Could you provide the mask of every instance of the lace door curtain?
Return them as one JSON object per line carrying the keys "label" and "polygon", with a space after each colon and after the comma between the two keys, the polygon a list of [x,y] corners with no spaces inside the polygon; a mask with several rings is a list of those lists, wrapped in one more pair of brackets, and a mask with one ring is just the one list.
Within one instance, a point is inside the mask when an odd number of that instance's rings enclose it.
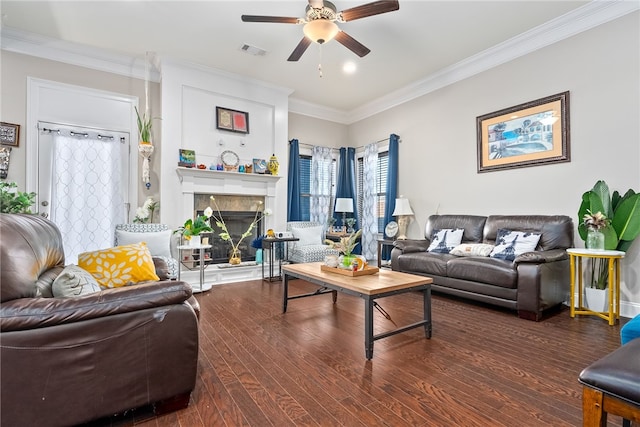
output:
{"label": "lace door curtain", "polygon": [[331,148],[318,146],[312,147],[312,167],[311,174],[312,180],[311,184],[310,207],[310,221],[319,223],[326,227],[331,205],[331,181],[332,165]]}
{"label": "lace door curtain", "polygon": [[113,237],[116,224],[124,222],[121,166],[119,142],[115,140],[107,140],[90,137],[77,137],[56,135],[53,143],[52,176],[51,219],[60,229],[63,239],[66,263],[76,263],[79,253],[113,246]]}
{"label": "lace door curtain", "polygon": [[362,200],[361,225],[362,233],[361,237],[362,255],[368,260],[372,260],[377,258],[378,214],[376,210],[378,197],[377,192],[376,177],[376,173],[378,153],[378,146],[376,142],[365,146],[363,161],[363,170],[362,187],[363,191]]}

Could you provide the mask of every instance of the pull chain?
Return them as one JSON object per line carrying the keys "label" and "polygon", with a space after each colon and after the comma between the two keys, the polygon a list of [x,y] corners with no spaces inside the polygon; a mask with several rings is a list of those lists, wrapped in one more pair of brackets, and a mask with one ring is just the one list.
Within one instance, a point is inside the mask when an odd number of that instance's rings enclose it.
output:
{"label": "pull chain", "polygon": [[319,64],[318,66],[319,78],[321,78],[323,77],[322,68],[322,63],[321,65],[322,59],[322,44],[319,44]]}

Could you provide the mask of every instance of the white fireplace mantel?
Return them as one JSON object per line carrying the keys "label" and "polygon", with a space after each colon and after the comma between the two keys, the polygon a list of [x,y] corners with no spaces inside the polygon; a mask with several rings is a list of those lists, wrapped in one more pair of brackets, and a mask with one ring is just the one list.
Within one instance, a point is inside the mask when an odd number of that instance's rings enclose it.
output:
{"label": "white fireplace mantel", "polygon": [[241,195],[260,196],[265,197],[265,208],[273,208],[275,203],[276,189],[276,183],[283,177],[264,174],[255,174],[221,171],[191,168],[179,167],[176,170],[181,183],[183,217],[190,218],[193,214],[195,194]]}

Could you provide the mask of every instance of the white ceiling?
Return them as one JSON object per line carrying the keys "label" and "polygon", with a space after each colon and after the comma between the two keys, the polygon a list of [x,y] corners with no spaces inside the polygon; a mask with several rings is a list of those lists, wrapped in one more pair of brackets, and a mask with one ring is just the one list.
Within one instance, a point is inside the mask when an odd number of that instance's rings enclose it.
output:
{"label": "white ceiling", "polygon": [[[144,58],[146,52],[152,52],[160,58],[167,57],[239,74],[293,90],[292,99],[339,112],[351,112],[396,91],[405,91],[422,81],[481,53],[540,29],[542,24],[569,21],[566,17],[555,19],[571,12],[575,16],[590,1],[431,1],[401,0],[397,11],[340,24],[340,28],[372,50],[370,54],[361,59],[334,40],[323,45],[321,55],[323,78],[319,77],[320,46],[313,43],[298,62],[287,62],[287,58],[302,37],[302,25],[263,23],[243,23],[239,17],[243,14],[303,17],[307,2],[303,0],[287,1],[59,1],[13,1],[1,0],[2,27],[21,30],[52,38],[139,58]],[[239,49],[244,43],[267,50],[266,56],[252,56]],[[368,1],[334,0],[338,11],[363,4]],[[343,73],[342,66],[347,60],[356,63],[357,71],[350,75]]]}

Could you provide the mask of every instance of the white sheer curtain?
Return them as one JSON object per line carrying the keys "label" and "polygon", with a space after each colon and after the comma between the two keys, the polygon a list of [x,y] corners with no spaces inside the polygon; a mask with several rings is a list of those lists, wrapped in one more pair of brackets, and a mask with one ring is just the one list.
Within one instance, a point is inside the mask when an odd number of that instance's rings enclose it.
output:
{"label": "white sheer curtain", "polygon": [[367,260],[372,260],[377,258],[377,246],[378,228],[376,206],[377,208],[376,177],[376,172],[378,152],[378,147],[376,142],[365,146],[363,161],[363,181],[362,186],[363,190],[362,203],[361,224],[362,234],[361,238],[362,254]]}
{"label": "white sheer curtain", "polygon": [[121,163],[119,142],[113,139],[109,140],[87,137],[78,137],[59,135],[54,137],[52,159],[52,175],[51,220],[56,223],[62,233],[66,264],[76,263],[78,254],[87,251],[105,248],[113,246],[115,225],[124,222]]}
{"label": "white sheer curtain", "polygon": [[327,147],[314,146],[312,149],[312,167],[311,174],[312,180],[311,184],[310,207],[310,220],[326,226],[330,212],[331,200],[331,185],[332,165],[331,148]]}

